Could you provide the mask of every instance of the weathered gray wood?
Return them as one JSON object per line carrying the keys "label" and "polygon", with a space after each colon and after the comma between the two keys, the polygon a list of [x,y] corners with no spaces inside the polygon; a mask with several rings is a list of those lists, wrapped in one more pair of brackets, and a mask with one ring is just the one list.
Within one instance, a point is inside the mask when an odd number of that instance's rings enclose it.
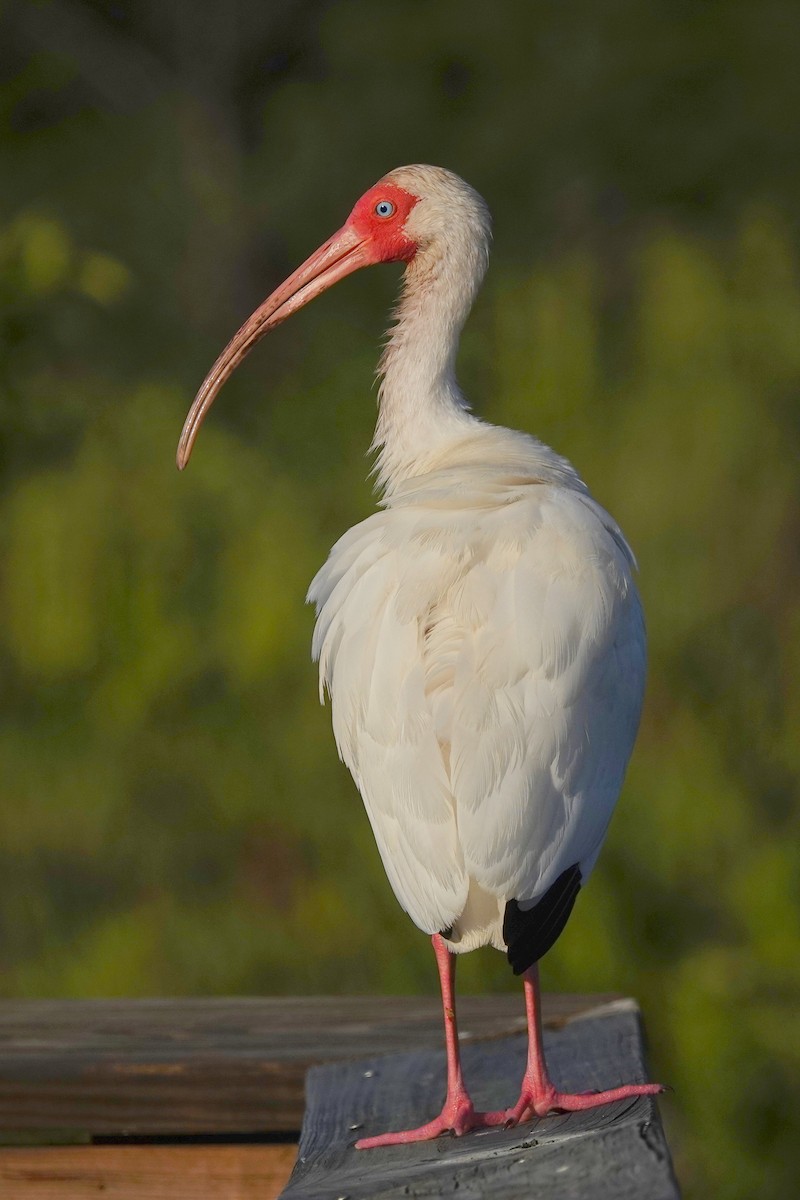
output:
{"label": "weathered gray wood", "polygon": [[[286,1132],[299,1130],[303,1115],[305,1074],[310,1065],[408,1049],[440,1048],[442,1038],[440,1001],[435,997],[362,997],[350,997],[0,1002],[0,1133],[29,1131],[108,1135]],[[459,997],[459,1015],[464,1041],[503,1036],[525,1028],[521,994]],[[602,1002],[604,997],[544,996],[545,1020],[555,1025]]]}
{"label": "weathered gray wood", "polygon": [[[307,1083],[307,1105],[297,1165],[281,1200],[383,1200],[412,1196],[456,1197],[460,1200],[527,1200],[535,1195],[555,1200],[674,1200],[679,1195],[656,1106],[650,1098],[616,1103],[578,1113],[551,1116],[512,1130],[478,1131],[461,1138],[360,1152],[352,1148],[356,1138],[389,1129],[418,1125],[438,1112],[444,1089],[444,1054],[417,1051],[311,1070]],[[596,1015],[577,1019],[545,1036],[549,1064],[556,1083],[569,1091],[599,1089],[647,1079],[638,1010],[632,1001],[618,1001]],[[526,1043],[524,1035],[464,1047],[464,1068],[477,1106],[493,1110],[515,1101],[525,1061]]]}

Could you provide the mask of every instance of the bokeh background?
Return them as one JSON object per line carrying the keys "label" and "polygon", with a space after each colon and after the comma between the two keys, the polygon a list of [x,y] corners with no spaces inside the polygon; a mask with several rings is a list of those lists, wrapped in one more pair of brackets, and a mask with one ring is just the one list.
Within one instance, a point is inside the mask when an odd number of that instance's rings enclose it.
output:
{"label": "bokeh background", "polygon": [[[270,337],[224,391],[184,476],[174,470],[175,440],[194,390],[229,334],[275,284],[342,222],[356,196],[389,168],[410,161],[438,162],[460,172],[485,195],[496,217],[493,267],[464,338],[459,374],[477,409],[492,420],[532,430],[570,457],[626,530],[638,554],[652,646],[647,712],[618,813],[594,879],[543,972],[547,988],[633,993],[645,1009],[655,1073],[676,1089],[665,1105],[685,1194],[768,1199],[797,1194],[800,1085],[800,883],[798,872],[800,305],[797,214],[800,201],[800,9],[786,1],[572,0],[568,3],[269,0],[139,0],[138,4],[42,0],[0,6],[0,991],[5,997],[434,991],[430,947],[393,901],[353,785],[338,761],[308,652],[313,613],[302,604],[307,584],[335,537],[373,508],[365,455],[376,413],[372,373],[400,269],[369,272],[348,281]],[[459,963],[465,990],[515,987],[501,956],[486,950]]]}

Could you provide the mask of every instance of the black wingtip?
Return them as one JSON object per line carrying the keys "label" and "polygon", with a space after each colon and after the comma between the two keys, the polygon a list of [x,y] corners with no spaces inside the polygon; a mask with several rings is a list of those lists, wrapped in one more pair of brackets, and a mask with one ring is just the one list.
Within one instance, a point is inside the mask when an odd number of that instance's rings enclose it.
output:
{"label": "black wingtip", "polygon": [[508,948],[507,955],[515,975],[519,975],[541,959],[554,944],[563,930],[571,913],[582,882],[580,868],[576,863],[563,872],[550,887],[543,897],[531,908],[523,911],[515,898],[507,902],[504,915],[503,936]]}

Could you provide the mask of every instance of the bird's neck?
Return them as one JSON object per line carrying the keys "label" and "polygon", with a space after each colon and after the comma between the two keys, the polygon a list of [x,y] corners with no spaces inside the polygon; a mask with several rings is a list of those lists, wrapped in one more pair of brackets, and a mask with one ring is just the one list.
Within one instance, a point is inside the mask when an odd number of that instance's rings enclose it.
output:
{"label": "bird's neck", "polygon": [[471,414],[455,378],[455,361],[460,334],[486,267],[487,250],[485,242],[466,238],[443,252],[435,245],[419,252],[406,269],[401,297],[380,365],[379,415],[372,447],[377,450],[376,473],[378,484],[388,498],[402,481],[425,472],[449,442],[461,439],[481,423]]}

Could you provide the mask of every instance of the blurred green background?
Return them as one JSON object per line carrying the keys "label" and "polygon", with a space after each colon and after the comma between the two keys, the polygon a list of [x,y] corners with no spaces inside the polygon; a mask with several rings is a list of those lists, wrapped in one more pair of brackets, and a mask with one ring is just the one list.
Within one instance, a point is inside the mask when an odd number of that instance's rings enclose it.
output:
{"label": "blurred green background", "polygon": [[[5,996],[434,991],[431,950],[393,900],[352,782],[338,761],[308,653],[313,613],[302,604],[307,584],[337,535],[373,508],[365,455],[376,413],[372,374],[400,269],[359,274],[271,336],[224,391],[184,477],[173,466],[177,434],[196,386],[229,335],[272,286],[338,226],[359,194],[389,168],[410,161],[438,162],[461,173],[486,196],[496,218],[493,267],[464,338],[459,374],[481,415],[533,431],[568,455],[624,527],[638,554],[652,649],[647,709],[622,801],[594,880],[543,971],[546,988],[636,994],[646,1011],[655,1074],[676,1088],[665,1106],[686,1195],[775,1198],[797,1194],[800,1084],[800,885],[798,870],[800,303],[797,212],[800,201],[800,11],[794,2],[439,2],[141,0],[137,5],[59,0],[0,6],[0,690],[0,989]],[[516,987],[501,956],[487,950],[460,961],[463,989]]]}

